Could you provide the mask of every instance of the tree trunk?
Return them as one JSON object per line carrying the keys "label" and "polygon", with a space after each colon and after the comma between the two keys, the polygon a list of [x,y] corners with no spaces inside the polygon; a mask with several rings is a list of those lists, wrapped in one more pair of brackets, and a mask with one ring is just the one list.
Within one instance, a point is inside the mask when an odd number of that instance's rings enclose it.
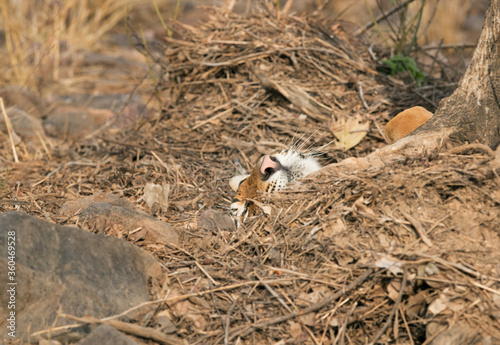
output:
{"label": "tree trunk", "polygon": [[491,0],[489,8],[486,13],[483,29],[469,67],[461,79],[457,88],[452,95],[441,101],[435,114],[430,120],[412,134],[419,136],[425,133],[445,131],[449,133],[450,139],[457,142],[479,142],[495,149],[500,143],[500,13],[500,0]]}

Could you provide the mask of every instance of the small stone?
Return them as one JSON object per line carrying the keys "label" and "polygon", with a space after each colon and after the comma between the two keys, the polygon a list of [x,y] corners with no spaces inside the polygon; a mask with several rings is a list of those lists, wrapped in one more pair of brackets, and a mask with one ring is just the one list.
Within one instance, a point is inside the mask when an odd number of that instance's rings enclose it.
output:
{"label": "small stone", "polygon": [[172,243],[170,244],[179,245],[179,236],[176,230],[168,224],[157,219],[147,214],[131,209],[107,203],[95,203],[90,205],[80,212],[79,217],[79,221],[82,227],[89,231],[108,235],[120,238],[127,238],[130,242],[144,241],[145,244]]}
{"label": "small stone", "polygon": [[[45,137],[45,132],[43,128],[42,123],[38,118],[32,116],[22,109],[22,108],[15,106],[6,109],[6,113],[12,125],[14,132],[22,139],[26,141],[34,141],[39,142],[38,136]],[[5,122],[2,116],[2,120],[0,122],[0,131],[7,133],[7,130]]]}
{"label": "small stone", "polygon": [[212,209],[208,209],[201,213],[198,220],[198,227],[207,230],[216,232],[223,231],[232,231],[236,230],[235,222],[229,215]]}

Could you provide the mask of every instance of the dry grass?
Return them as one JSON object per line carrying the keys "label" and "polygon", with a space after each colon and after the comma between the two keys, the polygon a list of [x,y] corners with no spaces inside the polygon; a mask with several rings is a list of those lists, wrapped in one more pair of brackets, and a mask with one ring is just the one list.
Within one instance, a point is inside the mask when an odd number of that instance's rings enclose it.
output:
{"label": "dry grass", "polygon": [[[478,7],[483,13],[488,1],[456,0],[427,0],[425,3],[421,29],[419,33],[419,42],[424,45],[431,43],[437,43],[441,41],[445,44],[470,43],[476,42],[464,42],[465,37],[464,30],[466,27],[466,19],[469,14],[477,12]],[[376,16],[389,12],[391,9],[407,2],[402,0],[394,1],[373,0],[361,1],[328,1],[325,6],[327,11],[331,11],[334,15],[338,15],[340,19],[347,20],[362,26],[371,21],[368,9]],[[384,20],[382,23],[384,33],[389,35],[400,27],[402,22],[405,21],[409,23],[415,20],[422,2],[419,0],[410,2],[407,13],[403,10],[397,12],[390,17],[389,21]],[[476,32],[477,38],[480,32]]]}
{"label": "dry grass", "polygon": [[38,90],[60,80],[63,69],[68,76],[68,64],[74,63],[73,55],[82,50],[94,49],[99,40],[121,20],[125,17],[127,5],[134,4],[135,0],[106,0],[102,1],[86,0],[52,1],[17,1],[1,0],[2,8],[2,29],[5,33],[5,42],[6,54],[2,54],[3,58],[2,65],[6,66],[3,71],[0,85],[10,85],[14,84],[27,86],[33,90]]}

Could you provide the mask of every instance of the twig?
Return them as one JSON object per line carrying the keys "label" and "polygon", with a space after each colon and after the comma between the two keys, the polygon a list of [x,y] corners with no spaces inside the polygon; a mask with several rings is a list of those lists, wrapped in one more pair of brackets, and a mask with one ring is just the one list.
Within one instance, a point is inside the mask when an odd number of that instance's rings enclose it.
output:
{"label": "twig", "polygon": [[441,44],[437,46],[433,45],[429,45],[421,47],[416,47],[411,50],[413,51],[422,51],[440,49],[469,49],[476,48],[476,44],[464,43],[460,43],[458,44]]}
{"label": "twig", "polygon": [[[108,324],[119,331],[136,336],[148,339],[151,339],[163,345],[186,345],[186,342],[174,336],[167,335],[162,332],[152,328],[143,327],[139,325],[115,320],[109,320],[105,321],[90,316],[78,317],[62,313],[57,314],[62,317],[80,322],[81,324],[77,325],[79,328],[83,324]],[[54,330],[65,329],[70,329],[68,326],[75,326],[76,325],[69,325],[36,332],[30,335],[36,337],[43,334],[53,332]]]}
{"label": "twig", "polygon": [[237,304],[237,300],[235,299],[232,304],[227,313],[225,327],[224,344],[227,345],[229,344],[229,338],[228,340],[229,335],[230,319],[230,317],[234,309]]}
{"label": "twig", "polygon": [[368,110],[368,104],[367,104],[363,94],[362,82],[360,81],[358,81],[359,93],[361,99],[364,107]]}
{"label": "twig", "polygon": [[222,326],[225,327],[224,321],[221,313],[217,305],[217,301],[216,300],[215,295],[213,292],[213,285],[211,280],[209,279],[207,279],[210,290],[210,294],[214,305],[214,309],[215,309],[217,313],[220,318]]}
{"label": "twig", "polygon": [[165,162],[153,151],[151,151],[151,153],[160,163],[165,169],[168,173],[169,169]]}
{"label": "twig", "polygon": [[408,0],[403,3],[398,6],[397,6],[386,13],[383,13],[373,20],[365,25],[365,26],[355,31],[353,35],[358,36],[362,34],[368,30],[372,27],[377,23],[388,18],[389,17],[393,14],[399,11],[403,8],[415,0]]}
{"label": "twig", "polygon": [[490,279],[496,281],[500,281],[500,279],[499,278],[486,275],[484,275],[463,265],[459,263],[453,263],[445,260],[441,258],[426,254],[422,253],[419,253],[418,255],[435,261],[445,266],[447,266],[452,267],[456,269],[472,276],[478,279]]}
{"label": "twig", "polygon": [[344,288],[320,302],[311,306],[298,311],[287,314],[273,318],[268,320],[256,322],[245,329],[240,331],[234,332],[232,336],[231,334],[230,341],[236,337],[240,336],[244,337],[250,334],[255,330],[269,327],[269,326],[283,322],[318,310],[324,307],[352,290],[356,288],[364,282],[373,272],[373,268],[369,268],[361,275],[349,284]]}
{"label": "twig", "polygon": [[221,285],[215,281],[201,265],[196,261],[195,260],[195,265],[202,271],[209,280],[211,284],[213,284],[215,286]]}
{"label": "twig", "polygon": [[291,9],[294,2],[294,0],[288,0],[284,6],[281,12],[281,14],[283,17],[287,17],[290,10]]}
{"label": "twig", "polygon": [[[283,300],[275,290],[271,288],[268,284],[264,283],[262,283],[265,288],[270,292],[272,296],[276,298],[279,302],[288,312],[292,312],[292,311],[288,305]],[[255,273],[256,277],[260,280],[258,281],[262,281],[261,277],[259,276]]]}
{"label": "twig", "polygon": [[378,340],[387,330],[391,325],[396,312],[401,302],[405,287],[407,278],[407,273],[405,267],[403,274],[402,282],[401,285],[397,300],[396,301],[391,311],[391,312],[384,325],[375,337],[370,344],[370,345],[374,345]]}
{"label": "twig", "polygon": [[3,114],[4,120],[6,124],[6,128],[8,133],[9,139],[13,153],[15,163],[19,163],[19,159],[18,158],[12,133],[13,131],[12,125],[10,120],[8,116],[7,115],[4,105],[3,99],[4,98],[0,97],[0,106]]}
{"label": "twig", "polygon": [[432,241],[428,238],[425,230],[422,224],[418,220],[407,213],[403,211],[401,212],[404,216],[413,226],[422,240],[427,246],[432,247],[433,245]]}
{"label": "twig", "polygon": [[469,144],[465,144],[457,147],[449,151],[449,153],[453,154],[457,154],[467,150],[470,149],[479,149],[485,151],[488,155],[493,156],[495,155],[494,151],[488,146],[483,144],[477,143],[473,143]]}
{"label": "twig", "polygon": [[414,345],[413,337],[410,329],[405,316],[404,313],[404,311],[401,304],[399,306],[399,310],[406,330],[408,335],[408,338],[410,342],[410,345]]}
{"label": "twig", "polygon": [[116,319],[126,315],[134,311],[150,305],[153,305],[166,302],[175,302],[187,299],[191,297],[198,297],[206,295],[214,292],[232,290],[240,287],[257,284],[258,285],[263,283],[270,284],[281,284],[290,283],[290,279],[281,279],[279,280],[251,281],[247,281],[226,286],[216,288],[212,289],[208,289],[197,293],[193,293],[171,297],[159,299],[154,301],[144,302],[125,311],[119,314],[118,314],[101,319],[104,321]]}
{"label": "twig", "polygon": [[204,120],[192,127],[192,130],[194,130],[204,125],[213,121],[214,120],[224,116],[231,113],[233,110],[233,108],[230,108],[217,114],[213,116],[208,119]]}

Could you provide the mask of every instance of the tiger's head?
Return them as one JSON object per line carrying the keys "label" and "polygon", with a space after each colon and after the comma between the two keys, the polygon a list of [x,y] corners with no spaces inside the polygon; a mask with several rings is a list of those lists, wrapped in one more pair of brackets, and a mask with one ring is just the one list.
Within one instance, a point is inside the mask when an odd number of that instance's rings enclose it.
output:
{"label": "tiger's head", "polygon": [[236,195],[231,204],[231,214],[240,223],[248,217],[254,216],[258,210],[258,206],[252,201],[258,199],[260,193],[264,192],[268,193],[283,190],[288,183],[293,182],[310,174],[322,168],[315,158],[310,154],[301,153],[294,150],[286,150],[274,155],[265,155],[260,158],[249,175],[241,175],[233,177],[230,181],[231,188],[236,191]]}

